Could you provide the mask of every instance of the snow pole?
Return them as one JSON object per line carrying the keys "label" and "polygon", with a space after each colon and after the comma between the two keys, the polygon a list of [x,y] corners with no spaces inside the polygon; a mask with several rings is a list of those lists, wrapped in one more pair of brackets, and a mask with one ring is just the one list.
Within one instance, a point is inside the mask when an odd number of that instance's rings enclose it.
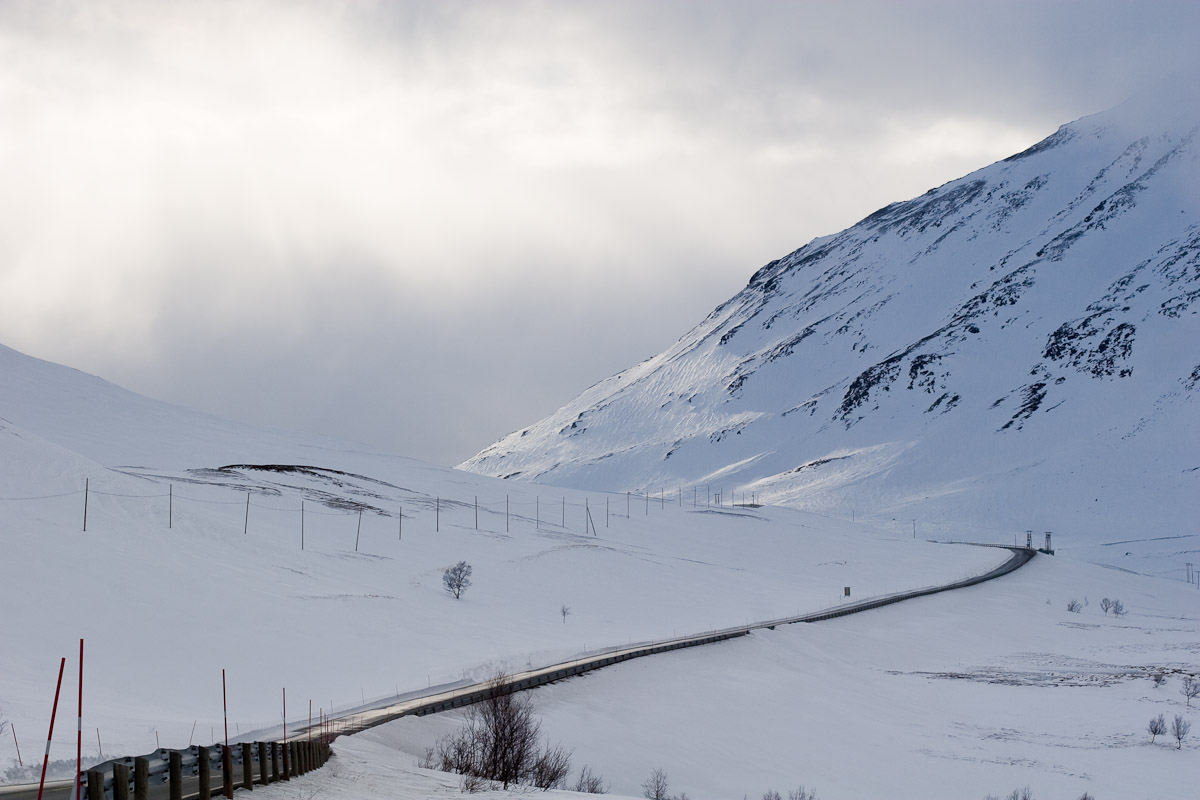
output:
{"label": "snow pole", "polygon": [[56,714],[61,688],[63,673],[65,666],[65,657],[61,657],[60,668],[58,678],[56,692],[53,706],[45,752],[42,767],[37,798],[41,800],[43,793],[45,778],[49,757]]}
{"label": "snow pole", "polygon": [[20,755],[19,744],[15,732],[15,725],[10,725],[11,730],[14,740],[14,744],[18,757],[19,766],[23,766],[23,762]]}
{"label": "snow pole", "polygon": [[248,534],[248,519],[250,504],[250,491],[247,492],[246,502],[244,522],[244,534]]}
{"label": "snow pole", "polygon": [[226,689],[226,675],[224,667],[222,670],[222,690],[223,698],[224,720],[224,738],[225,748],[228,748],[227,698]]}
{"label": "snow pole", "polygon": [[[98,748],[100,753],[101,759],[103,756],[102,746],[98,727],[97,726],[96,731]],[[189,745],[190,747],[190,742]]]}
{"label": "snow pole", "polygon": [[169,529],[173,528],[173,484],[169,484]]}
{"label": "snow pole", "polygon": [[81,761],[82,739],[82,709],[83,687],[83,662],[84,640],[80,638],[79,665],[78,706],[77,731],[77,764],[75,782],[75,796],[78,800],[81,796]]}
{"label": "snow pole", "polygon": [[359,546],[359,541],[361,533],[362,510],[360,508],[358,515],[358,520],[356,533],[356,537],[355,552],[358,552]]}
{"label": "snow pole", "polygon": [[198,720],[194,720],[194,722],[190,737],[189,738],[189,746],[191,748],[194,737],[194,733]]}
{"label": "snow pole", "polygon": [[85,477],[85,500],[83,512],[83,531],[86,532],[87,528],[87,514],[88,508],[89,486],[89,479]]}

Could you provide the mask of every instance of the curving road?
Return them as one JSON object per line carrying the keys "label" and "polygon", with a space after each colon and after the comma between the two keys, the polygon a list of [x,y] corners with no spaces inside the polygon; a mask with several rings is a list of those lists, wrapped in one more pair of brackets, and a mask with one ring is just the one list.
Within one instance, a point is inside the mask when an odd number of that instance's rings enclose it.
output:
{"label": "curving road", "polygon": [[[664,652],[718,642],[747,635],[755,630],[772,629],[780,625],[818,622],[874,609],[916,598],[977,585],[1011,573],[1032,560],[1037,551],[1020,547],[997,546],[1011,551],[1012,555],[1002,564],[982,574],[946,584],[885,595],[839,605],[822,611],[747,624],[701,634],[612,649],[507,676],[502,685],[503,690],[513,692],[532,688],[621,662]],[[469,686],[427,694],[373,709],[353,713],[334,720],[338,734],[352,734],[409,715],[425,715],[477,703],[495,690],[489,683],[477,683]],[[37,797],[37,785],[0,787],[0,800],[32,800]],[[66,800],[73,795],[71,780],[47,784],[44,797]],[[311,733],[302,725],[288,739],[303,739]],[[166,797],[165,786],[151,789],[151,797]],[[219,787],[218,770],[213,769],[214,784]],[[316,737],[320,733],[314,725],[311,736]],[[235,766],[236,777],[240,779],[240,768]]]}

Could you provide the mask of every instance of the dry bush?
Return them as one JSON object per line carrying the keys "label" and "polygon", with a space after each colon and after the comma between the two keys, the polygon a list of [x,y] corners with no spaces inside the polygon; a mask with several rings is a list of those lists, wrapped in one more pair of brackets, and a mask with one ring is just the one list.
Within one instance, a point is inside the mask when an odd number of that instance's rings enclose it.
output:
{"label": "dry bush", "polygon": [[569,770],[570,753],[559,746],[540,748],[541,726],[534,713],[532,702],[528,696],[515,693],[505,686],[506,674],[498,673],[488,682],[486,698],[468,708],[466,724],[458,730],[440,738],[422,761],[440,770],[500,783],[506,789],[513,784],[528,784],[544,789],[563,787]]}
{"label": "dry bush", "polygon": [[593,773],[588,765],[584,765],[581,770],[572,790],[579,793],[606,794],[608,790],[605,786],[601,777]]}

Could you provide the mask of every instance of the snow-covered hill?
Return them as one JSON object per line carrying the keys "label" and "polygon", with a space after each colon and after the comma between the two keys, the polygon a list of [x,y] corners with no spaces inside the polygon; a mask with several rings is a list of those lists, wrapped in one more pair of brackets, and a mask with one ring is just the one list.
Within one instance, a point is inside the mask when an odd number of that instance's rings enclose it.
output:
{"label": "snow-covered hill", "polygon": [[[1004,558],[1003,551],[933,544],[863,524],[854,525],[788,509],[694,509],[678,502],[558,489],[460,472],[321,438],[236,424],[150,400],[86,374],[0,348],[0,583],[8,604],[0,619],[0,720],[14,724],[27,764],[46,730],[60,657],[69,656],[66,683],[74,686],[77,640],[86,639],[84,747],[88,759],[212,741],[222,734],[222,670],[228,675],[230,736],[277,727],[285,686],[291,726],[322,709],[340,711],[376,699],[489,675],[492,670],[555,662],[582,652],[790,614],[838,603],[847,584],[857,597],[936,583],[985,570]],[[74,760],[74,704],[61,706],[51,758]],[[460,601],[443,591],[442,571],[462,559],[474,566],[473,585]],[[0,737],[0,783],[30,776],[17,769],[16,740],[7,728]]]}
{"label": "snow-covered hill", "polygon": [[461,466],[478,473],[617,490],[683,486],[684,493],[716,491],[838,515],[912,521],[936,533],[971,526],[1054,532],[1068,545],[1194,533],[1200,484],[1200,94],[1182,80],[1067,126],[1023,152],[905,202],[889,205],[839,234],[823,237],[758,270],[744,288],[664,353],[595,385],[553,415],[498,441]]}

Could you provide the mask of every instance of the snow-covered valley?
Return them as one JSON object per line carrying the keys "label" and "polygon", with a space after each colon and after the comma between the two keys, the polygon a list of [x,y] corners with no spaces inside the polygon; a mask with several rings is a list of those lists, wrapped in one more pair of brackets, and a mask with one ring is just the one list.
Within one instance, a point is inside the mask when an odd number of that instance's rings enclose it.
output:
{"label": "snow-covered valley", "polygon": [[[968,543],[1019,545],[1053,531],[1053,550],[1013,574],[982,585],[820,623],[781,626],[732,641],[637,660],[535,690],[545,733],[602,776],[615,795],[637,796],[652,769],[668,773],[672,791],[699,800],[815,788],[821,798],[979,798],[1029,785],[1036,798],[1195,798],[1197,738],[1150,740],[1146,723],[1157,714],[1200,722],[1200,712],[1179,693],[1184,677],[1200,675],[1200,572],[1196,354],[1200,289],[1200,104],[1150,97],[1066,126],[1042,144],[775,260],[666,353],[598,384],[555,414],[490,446],[456,471],[329,438],[236,424],[133,394],[92,376],[0,347],[0,584],[8,598],[0,635],[0,783],[27,781],[45,735],[60,657],[73,686],[77,643],[86,639],[82,733],[86,761],[222,739],[222,674],[226,675],[231,739],[274,738],[299,724],[442,686],[456,686],[606,648],[813,611],[853,599],[940,584],[988,571],[1009,553]],[[459,795],[460,779],[418,767],[424,749],[463,721],[459,712],[399,720],[335,743],[336,758],[316,774],[266,790],[268,797],[399,798]],[[77,733],[64,703],[49,751],[59,778],[72,769]],[[465,560],[473,582],[458,600],[443,589],[444,570]],[[1102,598],[1122,600],[1123,615],[1101,609]]]}

